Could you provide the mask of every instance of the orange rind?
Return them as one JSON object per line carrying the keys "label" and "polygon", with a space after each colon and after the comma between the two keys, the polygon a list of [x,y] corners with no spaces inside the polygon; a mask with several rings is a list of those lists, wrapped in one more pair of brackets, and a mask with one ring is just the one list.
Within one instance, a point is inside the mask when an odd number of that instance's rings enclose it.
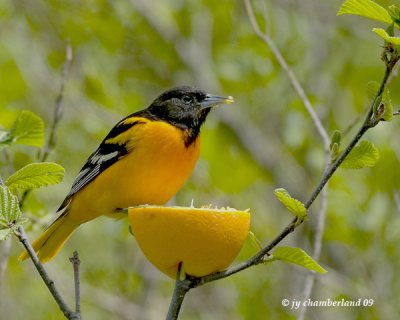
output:
{"label": "orange rind", "polygon": [[250,213],[229,208],[220,208],[167,207],[146,205],[128,208],[129,219],[132,231],[140,248],[149,261],[161,271],[172,278],[176,278],[180,262],[182,269],[186,274],[199,277],[225,270],[235,259],[248,235],[250,226]]}

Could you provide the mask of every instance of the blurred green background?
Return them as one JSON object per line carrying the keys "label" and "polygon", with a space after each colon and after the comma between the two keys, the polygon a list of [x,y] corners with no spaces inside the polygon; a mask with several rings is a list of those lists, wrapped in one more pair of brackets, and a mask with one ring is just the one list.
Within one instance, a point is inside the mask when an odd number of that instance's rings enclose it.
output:
{"label": "blurred green background", "polygon": [[[49,159],[66,167],[66,177],[60,185],[35,191],[28,198],[24,211],[31,221],[25,227],[32,240],[50,219],[68,191],[81,166],[112,126],[121,118],[148,105],[159,93],[172,86],[186,84],[199,86],[212,93],[234,96],[236,103],[213,111],[203,128],[201,158],[193,175],[171,203],[188,206],[193,198],[195,205],[227,205],[241,209],[251,208],[253,231],[262,243],[268,243],[292,218],[272,193],[275,188],[284,187],[295,197],[305,202],[321,177],[324,162],[323,145],[304,107],[268,48],[254,35],[242,1],[178,0],[157,1],[135,0],[108,1],[104,0],[63,1],[1,0],[0,5],[0,128],[8,129],[21,109],[33,110],[51,124],[53,107],[59,90],[67,40],[71,43],[74,54],[63,102],[64,116],[57,133],[57,145]],[[381,123],[365,137],[379,148],[381,157],[377,167],[355,171],[340,169],[329,184],[327,220],[320,263],[330,272],[318,277],[311,299],[375,299],[372,307],[309,308],[307,319],[394,319],[399,313],[400,278],[396,275],[400,267],[400,219],[399,120],[389,123]],[[368,104],[366,89],[368,81],[380,81],[384,68],[380,58],[382,42],[371,30],[381,24],[353,16],[335,16],[342,0],[274,0],[253,2],[261,20],[263,10],[267,9],[271,35],[304,87],[330,135],[335,129],[344,130],[357,120]],[[74,250],[78,250],[81,258],[82,307],[84,319],[163,319],[166,314],[174,283],[146,261],[127,229],[127,222],[101,218],[79,228],[55,260],[45,266],[64,296],[73,304],[72,266],[68,260]],[[254,267],[231,277],[193,290],[185,298],[181,319],[295,319],[299,312],[281,306],[282,299],[301,299],[307,270],[275,261],[272,265]],[[31,262],[19,263],[17,258],[22,246],[13,237],[7,268],[0,282],[0,319],[64,319]],[[314,214],[320,206],[318,201],[312,206],[309,220],[283,241],[285,245],[299,246],[311,254],[315,223]],[[13,146],[9,151],[12,163],[10,167],[4,154],[0,154],[0,173],[4,178],[13,170],[36,159],[37,149]],[[399,104],[399,79],[394,77],[390,85],[394,106]],[[238,258],[238,262],[249,257],[257,250],[249,241]],[[344,138],[345,144],[354,133],[358,124]],[[390,1],[377,1],[385,7]]]}

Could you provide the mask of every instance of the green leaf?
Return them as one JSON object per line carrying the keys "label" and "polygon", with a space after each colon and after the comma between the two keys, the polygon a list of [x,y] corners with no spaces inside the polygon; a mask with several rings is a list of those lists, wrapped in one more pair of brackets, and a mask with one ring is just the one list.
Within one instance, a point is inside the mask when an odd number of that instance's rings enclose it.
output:
{"label": "green leaf", "polygon": [[292,198],[290,194],[284,189],[283,188],[279,188],[274,190],[274,192],[279,201],[292,213],[300,218],[301,222],[303,218],[307,216],[307,211],[303,203],[296,199]]}
{"label": "green leaf", "polygon": [[[391,121],[393,118],[393,107],[392,105],[390,96],[386,97],[388,98],[384,98],[384,103],[385,109],[381,117],[383,120],[387,121]],[[387,90],[388,92],[390,91],[388,90]]]}
{"label": "green leaf", "polygon": [[260,242],[253,232],[251,231],[249,231],[248,237],[249,237],[252,243],[253,244],[254,244],[257,249],[260,250],[262,249],[262,246]]}
{"label": "green leaf", "polygon": [[391,43],[395,45],[400,45],[400,37],[398,37],[390,36],[384,29],[380,28],[373,28],[372,31],[374,32],[386,41],[386,42]]}
{"label": "green leaf", "polygon": [[[386,31],[389,36],[393,36],[395,35],[394,32],[394,24],[389,25],[386,29]],[[398,26],[397,24],[396,26]]]}
{"label": "green leaf", "polygon": [[336,143],[340,146],[341,140],[341,132],[339,130],[335,130],[333,134],[332,133],[331,143],[330,147],[332,148],[333,144]]}
{"label": "green leaf", "polygon": [[8,133],[7,143],[14,143],[26,145],[30,146],[41,147],[44,142],[44,123],[42,119],[37,115],[32,112],[27,110],[23,110],[19,115]]}
{"label": "green leaf", "polygon": [[275,249],[273,253],[272,260],[281,260],[285,262],[292,263],[303,267],[310,270],[323,274],[328,272],[323,268],[312,258],[304,251],[302,249],[293,247],[282,246]]}
{"label": "green leaf", "polygon": [[390,93],[389,89],[386,87],[383,94],[382,98],[381,105],[383,105],[384,109],[383,113],[380,115],[380,119],[382,119],[386,121],[391,121],[393,118],[393,108],[391,100]]}
{"label": "green leaf", "polygon": [[336,160],[339,154],[339,151],[341,143],[341,133],[339,130],[335,130],[333,134],[332,135],[330,146],[330,152],[332,161]]}
{"label": "green leaf", "polygon": [[368,18],[376,20],[390,24],[392,24],[392,20],[387,10],[382,7],[373,1],[369,0],[348,0],[343,3],[343,4],[336,15],[349,14],[359,15]]}
{"label": "green leaf", "polygon": [[[386,121],[391,121],[393,118],[393,108],[391,100],[390,93],[389,89],[386,87],[382,96],[377,106],[374,105],[374,113],[377,114],[379,107],[383,105],[384,110],[380,116],[378,117]],[[373,101],[379,89],[379,85],[376,81],[372,81],[367,84],[367,94],[370,101]]]}
{"label": "green leaf", "polygon": [[400,25],[400,9],[395,5],[390,5],[387,10],[393,22],[398,26]]}
{"label": "green leaf", "polygon": [[379,159],[379,152],[377,148],[370,142],[364,140],[359,143],[359,145],[354,148],[343,162],[341,165],[342,168],[347,169],[359,169],[367,167],[372,167],[376,164]]}
{"label": "green leaf", "polygon": [[7,225],[11,224],[16,225],[21,219],[21,212],[19,206],[18,200],[16,196],[12,194],[9,188],[5,186],[0,186],[0,219],[2,225]]}
{"label": "green leaf", "polygon": [[19,170],[9,177],[5,183],[10,189],[29,189],[56,184],[62,181],[64,174],[64,168],[58,164],[49,162],[42,163],[35,163],[29,164]]}

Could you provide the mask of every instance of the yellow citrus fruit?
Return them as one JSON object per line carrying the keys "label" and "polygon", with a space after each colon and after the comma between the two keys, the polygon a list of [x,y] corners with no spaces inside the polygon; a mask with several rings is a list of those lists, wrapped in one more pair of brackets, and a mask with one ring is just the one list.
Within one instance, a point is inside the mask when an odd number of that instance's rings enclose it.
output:
{"label": "yellow citrus fruit", "polygon": [[226,269],[232,262],[239,252],[248,234],[250,225],[250,213],[246,211],[239,211],[231,209],[198,208],[186,207],[141,206],[129,208],[129,219],[132,230],[138,244],[149,261],[161,271],[172,278],[176,278],[179,263],[183,262],[182,267],[185,273],[194,276],[202,276]]}

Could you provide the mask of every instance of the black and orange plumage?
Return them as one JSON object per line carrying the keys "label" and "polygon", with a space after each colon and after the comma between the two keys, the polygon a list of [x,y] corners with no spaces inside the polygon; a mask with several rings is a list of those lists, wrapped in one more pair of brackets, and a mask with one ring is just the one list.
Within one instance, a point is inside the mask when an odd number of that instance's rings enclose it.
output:
{"label": "black and orange plumage", "polygon": [[[134,113],[121,120],[115,125],[88,159],[75,180],[69,193],[58,210],[58,217],[32,244],[42,263],[51,260],[59,251],[77,227],[102,215],[114,216],[116,209],[145,204],[164,204],[175,195],[190,175],[199,157],[200,143],[199,135],[200,129],[212,107],[221,104],[234,102],[231,97],[221,97],[209,94],[198,88],[183,86],[166,91],[156,98],[148,108]],[[19,258],[23,260],[29,256],[24,251]]]}

